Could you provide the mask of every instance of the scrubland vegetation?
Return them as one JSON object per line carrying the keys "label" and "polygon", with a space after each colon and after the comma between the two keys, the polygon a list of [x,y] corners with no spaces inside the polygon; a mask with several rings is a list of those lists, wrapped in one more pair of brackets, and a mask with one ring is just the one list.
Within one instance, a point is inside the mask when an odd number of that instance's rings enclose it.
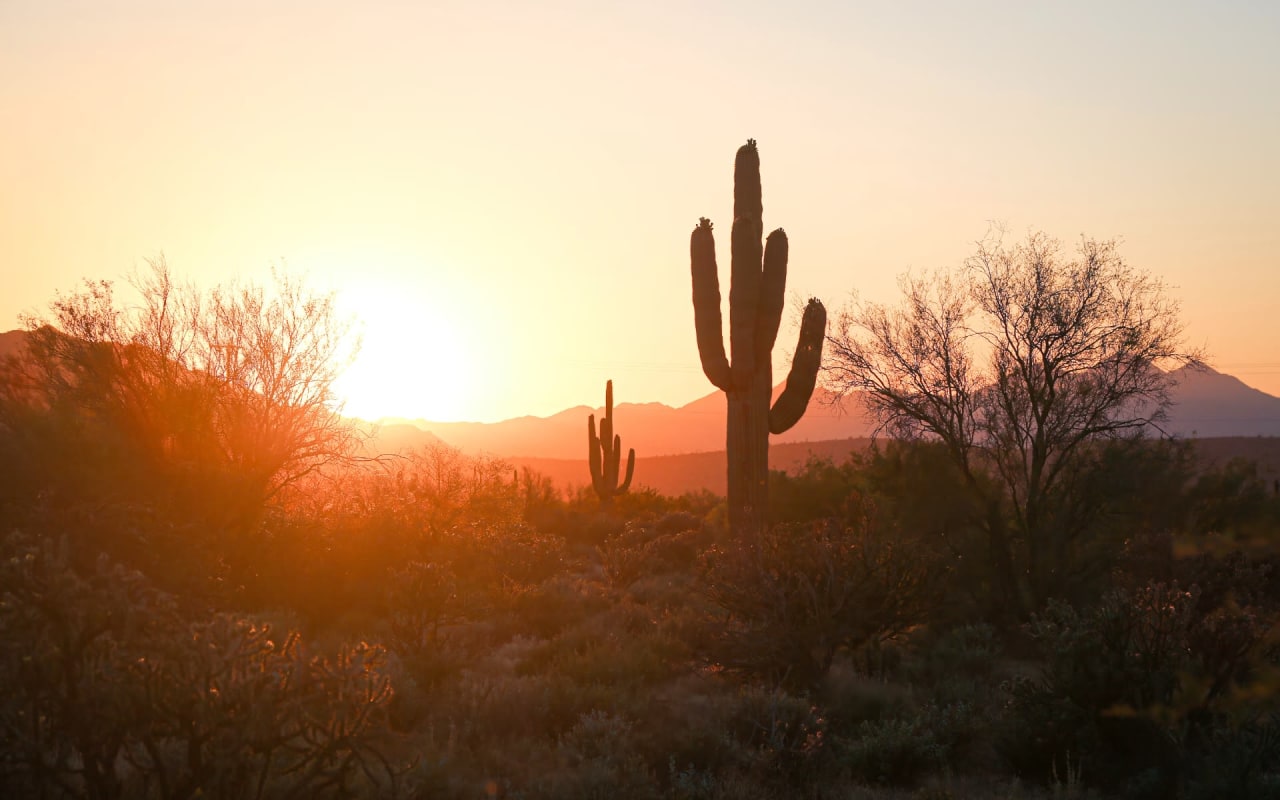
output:
{"label": "scrubland vegetation", "polygon": [[930,445],[890,445],[844,464],[816,462],[797,475],[773,474],[773,525],[746,541],[727,534],[722,501],[710,496],[666,498],[641,490],[617,497],[606,514],[588,490],[565,499],[537,476],[439,449],[314,475],[230,525],[164,490],[167,464],[127,498],[108,495],[114,452],[85,447],[86,469],[104,481],[65,481],[61,465],[24,448],[6,428],[0,663],[6,693],[0,712],[0,784],[10,797],[844,797],[1273,797],[1280,738],[1272,708],[1277,691],[1275,544],[1280,503],[1242,464],[1197,474],[1179,445],[1108,446],[1110,473],[1091,500],[1105,509],[1074,564],[1072,590],[1021,623],[1010,623],[994,596],[980,532],[970,526],[959,482]]}
{"label": "scrubland vegetation", "polygon": [[[303,484],[238,529],[218,529],[155,496],[112,503],[53,484],[35,498],[6,493],[0,643],[6,697],[0,713],[5,796],[807,797],[1272,796],[1280,737],[1270,710],[1276,695],[1274,541],[1280,504],[1239,465],[1194,477],[1176,444],[1111,455],[1131,481],[1096,499],[1106,507],[1070,599],[1055,600],[1022,625],[1008,625],[994,602],[977,532],[967,530],[929,447],[893,445],[843,465],[816,461],[797,476],[774,475],[774,526],[748,542],[727,535],[718,498],[626,493],[603,514],[593,493],[563,499],[539,478],[441,449]],[[46,464],[5,462],[28,476]],[[1161,453],[1167,471],[1151,470],[1152,449]]]}
{"label": "scrubland vegetation", "polygon": [[[204,294],[173,285],[162,266],[141,283],[142,305],[123,309],[103,283],[55,302],[51,320],[32,320],[24,350],[4,363],[0,392],[0,789],[4,797],[790,798],[1280,798],[1280,500],[1251,464],[1200,465],[1184,443],[1127,436],[1081,436],[1051,459],[1054,480],[1026,479],[1002,461],[1027,419],[1055,420],[1054,387],[1092,403],[1086,370],[1022,402],[1013,381],[999,378],[1008,427],[980,428],[965,420],[991,420],[980,405],[961,407],[953,440],[916,419],[916,433],[842,462],[814,461],[797,474],[770,473],[759,526],[731,527],[732,509],[715,495],[665,497],[644,489],[564,494],[539,475],[440,447],[394,456],[371,455],[332,409],[330,364],[343,339],[329,303],[286,281],[275,294],[250,286]],[[879,386],[886,410],[910,415],[909,397]]]}

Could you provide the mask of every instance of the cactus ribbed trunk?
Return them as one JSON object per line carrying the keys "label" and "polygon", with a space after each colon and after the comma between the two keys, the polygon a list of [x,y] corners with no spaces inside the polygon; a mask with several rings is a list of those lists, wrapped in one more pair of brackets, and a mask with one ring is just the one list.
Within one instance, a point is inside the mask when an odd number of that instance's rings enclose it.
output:
{"label": "cactus ribbed trunk", "polygon": [[768,502],[768,462],[769,406],[771,391],[771,367],[757,371],[752,378],[752,386],[745,391],[733,391],[726,393],[728,406],[727,411],[726,449],[728,464],[728,490],[727,494],[730,528],[736,531],[757,530],[764,523]]}
{"label": "cactus ribbed trunk", "polygon": [[739,533],[757,530],[766,522],[768,494],[768,435],[786,431],[802,417],[815,384],[826,323],[826,310],[818,300],[811,298],[805,309],[798,343],[785,390],[771,409],[772,353],[785,303],[785,285],[789,246],[785,231],[775,230],[762,244],[763,224],[758,152],[752,139],[738,151],[735,163],[734,219],[731,237],[730,344],[727,356],[723,340],[718,277],[711,222],[703,218],[691,236],[691,269],[697,343],[705,375],[727,395],[728,506],[731,529]]}

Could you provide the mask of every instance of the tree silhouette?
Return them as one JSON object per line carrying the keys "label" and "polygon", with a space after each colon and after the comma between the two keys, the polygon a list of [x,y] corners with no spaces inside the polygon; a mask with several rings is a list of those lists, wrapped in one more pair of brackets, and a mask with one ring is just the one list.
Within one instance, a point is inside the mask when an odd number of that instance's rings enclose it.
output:
{"label": "tree silhouette", "polygon": [[347,324],[336,314],[333,296],[312,294],[297,280],[278,274],[271,289],[252,284],[223,286],[206,292],[176,284],[162,259],[134,281],[141,302],[128,308],[116,299],[110,281],[88,281],[81,292],[60,296],[52,303],[49,317],[30,316],[25,349],[5,364],[0,382],[0,430],[41,478],[75,490],[114,498],[159,497],[223,524],[240,524],[287,487],[326,465],[349,457],[355,443],[355,430],[341,417],[331,388],[340,368],[354,351]]}
{"label": "tree silhouette", "polygon": [[1178,305],[1166,296],[1162,283],[1127,265],[1112,242],[1082,239],[1076,259],[1065,256],[1059,241],[1035,232],[1017,246],[1005,246],[998,237],[984,241],[960,271],[902,279],[903,302],[899,308],[856,302],[841,312],[830,345],[825,384],[838,395],[860,393],[884,430],[903,438],[939,439],[980,506],[992,561],[1008,606],[1028,612],[1064,589],[1068,565],[1083,533],[1063,512],[1069,483],[1098,451],[1089,442],[1143,434],[1163,420],[1169,402],[1170,376],[1160,368],[1198,362],[1200,354],[1182,351]]}

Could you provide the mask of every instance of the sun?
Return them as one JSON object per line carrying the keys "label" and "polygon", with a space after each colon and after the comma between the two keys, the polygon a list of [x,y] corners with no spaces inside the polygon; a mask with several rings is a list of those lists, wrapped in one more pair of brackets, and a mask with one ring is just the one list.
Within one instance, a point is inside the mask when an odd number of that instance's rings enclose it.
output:
{"label": "sun", "polygon": [[387,290],[342,290],[339,301],[355,318],[355,328],[361,337],[361,348],[356,358],[334,384],[334,393],[343,404],[342,414],[372,421],[387,417],[449,421],[466,420],[470,384],[469,355],[459,328],[446,310],[408,292],[397,293]]}

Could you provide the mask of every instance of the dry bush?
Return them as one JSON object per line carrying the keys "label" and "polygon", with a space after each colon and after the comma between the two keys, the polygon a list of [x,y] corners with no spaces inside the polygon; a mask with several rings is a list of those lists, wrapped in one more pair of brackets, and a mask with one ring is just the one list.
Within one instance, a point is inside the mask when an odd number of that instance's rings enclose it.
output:
{"label": "dry bush", "polygon": [[773,527],[741,542],[714,548],[702,556],[702,590],[723,612],[708,625],[709,658],[727,668],[794,686],[814,686],[824,677],[837,652],[895,636],[924,621],[936,603],[940,564],[930,552],[880,527],[869,505],[860,527],[834,523]]}

